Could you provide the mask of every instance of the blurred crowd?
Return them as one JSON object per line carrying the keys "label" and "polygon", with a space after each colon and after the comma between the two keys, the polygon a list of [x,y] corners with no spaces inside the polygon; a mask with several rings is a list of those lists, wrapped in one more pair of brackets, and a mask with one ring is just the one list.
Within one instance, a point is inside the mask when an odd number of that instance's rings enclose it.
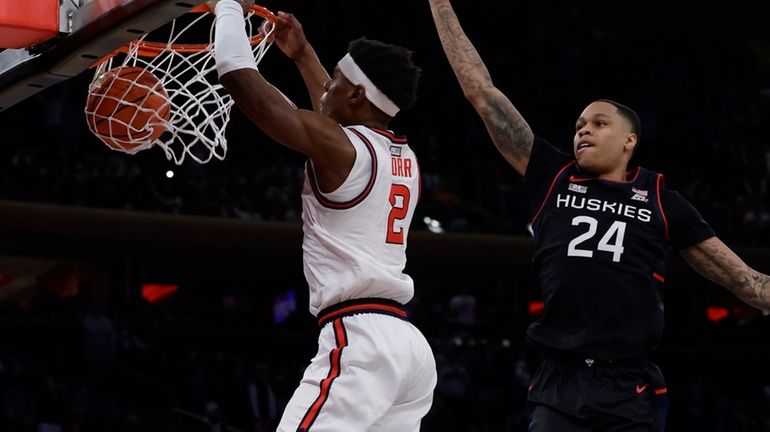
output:
{"label": "blurred crowd", "polygon": [[[48,432],[137,431],[264,432],[273,429],[315,349],[316,326],[303,307],[297,310],[286,321],[269,323],[269,317],[257,317],[250,299],[242,296],[243,307],[235,308],[225,295],[220,302],[194,302],[195,293],[181,291],[154,305],[142,300],[125,304],[85,294],[62,298],[38,292],[25,303],[3,305],[0,356],[0,430]],[[414,323],[422,328],[434,349],[439,376],[433,408],[423,422],[424,431],[490,432],[525,431],[527,422],[526,392],[538,362],[538,354],[524,343],[523,328],[511,326],[511,315],[525,313],[502,294],[472,294],[456,288],[450,292],[420,296],[409,305]],[[767,325],[735,331],[735,324],[726,322],[705,331],[710,339],[706,345],[693,338],[687,346],[663,346],[657,358],[669,379],[670,430],[729,431],[770,431],[770,382],[765,374],[756,374],[770,359],[767,352],[747,353],[734,339],[738,334],[749,339],[767,331]]]}
{"label": "blurred crowd", "polygon": [[[770,238],[770,210],[767,181],[770,158],[770,68],[765,40],[751,32],[751,13],[726,15],[705,6],[693,11],[682,5],[670,6],[666,18],[656,15],[653,7],[640,7],[621,21],[613,11],[568,4],[542,4],[534,1],[521,4],[528,19],[486,13],[460,1],[456,5],[463,23],[485,59],[496,85],[512,99],[537,134],[570,153],[574,122],[585,105],[595,98],[609,97],[635,108],[643,121],[641,146],[633,162],[666,174],[668,185],[692,201],[723,239],[735,244],[767,245]],[[0,127],[4,139],[0,160],[0,199],[274,221],[298,221],[304,158],[274,143],[252,125],[235,108],[228,132],[227,158],[201,166],[189,159],[177,168],[158,147],[130,156],[110,150],[88,131],[81,106],[91,76],[87,73],[50,89],[2,113]],[[296,6],[306,32],[328,69],[344,52],[348,40],[362,34],[411,47],[423,69],[418,105],[400,115],[391,127],[399,133],[407,135],[421,162],[423,193],[414,228],[425,229],[425,216],[439,222],[445,231],[525,234],[531,211],[522,179],[501,159],[486,134],[482,122],[465,101],[430,26],[427,8],[417,8],[401,17],[404,31],[396,33],[387,23],[373,20],[344,20],[359,9],[385,7],[325,1],[310,7],[289,2],[281,8]],[[301,79],[290,61],[274,48],[259,66],[264,75],[301,106],[310,107]],[[722,27],[735,26],[731,38],[720,38],[703,24],[718,18]],[[652,35],[646,25],[653,15],[663,30]],[[506,28],[510,44],[500,44],[497,28]]]}

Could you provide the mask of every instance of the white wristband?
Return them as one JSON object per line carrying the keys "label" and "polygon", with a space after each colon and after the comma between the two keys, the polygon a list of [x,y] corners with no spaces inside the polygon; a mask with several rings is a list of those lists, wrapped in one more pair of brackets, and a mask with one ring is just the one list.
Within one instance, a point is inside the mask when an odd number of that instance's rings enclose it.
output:
{"label": "white wristband", "polygon": [[251,69],[258,70],[245,28],[245,22],[243,18],[243,7],[234,0],[220,0],[215,7],[216,20],[215,29],[214,54],[218,76],[220,77],[229,72],[240,69]]}

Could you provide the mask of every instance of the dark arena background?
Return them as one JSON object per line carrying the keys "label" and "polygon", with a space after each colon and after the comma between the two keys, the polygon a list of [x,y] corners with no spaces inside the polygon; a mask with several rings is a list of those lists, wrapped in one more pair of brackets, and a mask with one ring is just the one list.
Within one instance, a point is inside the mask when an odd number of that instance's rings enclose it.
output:
{"label": "dark arena background", "polygon": [[[307,287],[302,274],[300,205],[304,157],[272,142],[235,110],[228,129],[229,151],[224,161],[176,166],[156,147],[132,156],[110,150],[88,131],[83,110],[91,75],[87,72],[0,112],[0,431],[270,431],[316,350],[317,327],[307,309]],[[455,1],[454,5],[465,30],[483,57],[497,86],[511,99],[538,135],[570,152],[575,120],[585,105],[597,98],[612,98],[637,110],[643,123],[641,147],[633,162],[664,174],[668,185],[690,200],[723,240],[757,271],[770,273],[770,196],[767,189],[770,160],[770,27],[762,3],[647,2]],[[423,431],[527,431],[526,393],[539,358],[525,340],[526,326],[542,312],[527,226],[530,213],[521,179],[495,150],[478,116],[466,102],[440,46],[426,1],[270,1],[263,6],[295,13],[327,70],[345,53],[347,42],[362,35],[411,48],[422,71],[418,104],[395,120],[391,128],[406,135],[422,163],[422,194],[409,239],[407,272],[415,278],[416,296],[407,308],[434,348],[439,376],[433,408],[423,422]],[[670,431],[770,431],[770,318],[742,303],[730,293],[700,277],[672,250],[664,292],[666,331],[654,358],[667,377]],[[302,107],[311,107],[298,72],[275,46],[260,64],[262,74]]]}

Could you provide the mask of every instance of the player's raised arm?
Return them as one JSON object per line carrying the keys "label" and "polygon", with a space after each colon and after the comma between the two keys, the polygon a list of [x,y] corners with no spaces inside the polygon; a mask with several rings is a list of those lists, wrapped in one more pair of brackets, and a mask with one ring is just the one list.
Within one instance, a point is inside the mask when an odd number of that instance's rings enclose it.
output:
{"label": "player's raised arm", "polygon": [[449,0],[429,0],[434,22],[445,53],[462,88],[464,94],[483,120],[490,136],[496,146],[503,156],[520,174],[524,176],[530,157],[534,136],[529,126],[508,98],[494,86],[488,70],[474,47],[463,31]]}
{"label": "player's raised arm", "polygon": [[681,255],[696,271],[708,279],[726,288],[747,304],[764,311],[770,311],[770,277],[753,269],[744,262],[728,247],[716,237],[711,237],[696,245],[681,251]]}
{"label": "player's raised arm", "polygon": [[315,111],[319,111],[320,98],[324,91],[324,86],[331,78],[322,65],[314,49],[306,38],[301,24],[293,14],[279,11],[277,15],[276,28],[272,35],[274,41],[281,51],[294,61],[305,83]]}
{"label": "player's raised arm", "polygon": [[217,16],[215,31],[215,56],[217,69],[221,83],[232,97],[236,104],[252,122],[279,143],[307,155],[312,161],[316,169],[319,185],[323,191],[331,191],[341,184],[347,176],[356,156],[355,150],[337,121],[328,116],[305,110],[296,109],[279,91],[265,80],[257,69],[243,24],[242,11],[254,0],[213,0],[208,3]]}

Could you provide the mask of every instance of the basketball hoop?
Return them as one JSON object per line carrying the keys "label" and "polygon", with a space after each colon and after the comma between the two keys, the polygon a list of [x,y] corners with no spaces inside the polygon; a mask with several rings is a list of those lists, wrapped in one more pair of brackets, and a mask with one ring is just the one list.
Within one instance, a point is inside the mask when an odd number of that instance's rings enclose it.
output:
{"label": "basketball hoop", "polygon": [[[168,159],[180,166],[188,156],[199,163],[208,163],[213,157],[223,161],[227,151],[225,131],[234,102],[218,81],[214,56],[214,16],[205,4],[190,11],[200,15],[186,14],[192,21],[184,25],[182,17],[171,21],[167,42],[146,42],[147,34],[103,58],[95,66],[96,70],[89,88],[88,102],[85,110],[90,130],[112,149],[132,154],[157,144],[163,149]],[[244,20],[257,64],[261,61],[271,44],[267,41],[274,25],[264,35],[258,30],[264,21],[275,23],[275,15],[263,6],[254,5]],[[111,84],[123,80],[115,86],[125,90],[115,92],[104,88],[105,74],[109,74]],[[126,68],[140,68],[144,74],[121,74],[111,73],[114,69],[127,70]],[[161,84],[147,86],[148,78],[154,74]],[[159,95],[167,96],[168,105],[157,102]],[[187,40],[199,41],[207,37],[208,43],[187,43]],[[167,111],[147,114],[157,106]],[[130,113],[139,113],[142,121],[137,122],[137,116]],[[153,98],[155,102],[151,106],[146,103]],[[100,103],[105,99],[110,99],[112,103]],[[142,77],[143,82],[133,80]]]}

